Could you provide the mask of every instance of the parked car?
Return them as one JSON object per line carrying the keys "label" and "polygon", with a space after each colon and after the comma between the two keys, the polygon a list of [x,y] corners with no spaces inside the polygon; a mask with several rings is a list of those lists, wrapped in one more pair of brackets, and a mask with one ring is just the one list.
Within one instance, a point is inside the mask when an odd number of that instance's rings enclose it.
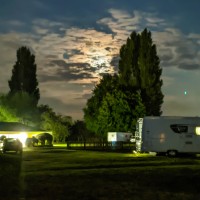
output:
{"label": "parked car", "polygon": [[17,153],[20,152],[18,153],[22,154],[23,150],[22,144],[20,140],[15,138],[7,138],[3,140],[3,144],[1,148],[2,152],[5,153],[8,151],[13,151]]}

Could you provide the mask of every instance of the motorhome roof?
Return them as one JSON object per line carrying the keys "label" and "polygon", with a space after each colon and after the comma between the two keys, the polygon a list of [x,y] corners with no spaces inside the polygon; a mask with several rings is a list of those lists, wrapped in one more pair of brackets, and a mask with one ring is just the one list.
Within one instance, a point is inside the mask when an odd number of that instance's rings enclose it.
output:
{"label": "motorhome roof", "polygon": [[187,119],[185,118],[191,119],[195,119],[195,118],[199,119],[200,117],[196,116],[146,116],[143,118],[148,118],[155,119],[153,118],[157,119],[159,118],[166,119],[184,119],[182,118]]}

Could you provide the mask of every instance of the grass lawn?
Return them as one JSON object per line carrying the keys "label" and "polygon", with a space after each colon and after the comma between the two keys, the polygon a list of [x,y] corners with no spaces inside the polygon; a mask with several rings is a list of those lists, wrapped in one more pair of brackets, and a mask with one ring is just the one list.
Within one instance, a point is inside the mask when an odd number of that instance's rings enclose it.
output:
{"label": "grass lawn", "polygon": [[94,200],[121,199],[125,200],[132,199],[171,199],[200,199],[200,158],[176,158],[158,157],[146,155],[140,156],[132,154],[84,151],[69,151],[65,149],[40,149],[36,151],[30,151],[24,152],[23,162],[24,178],[25,185],[24,192],[26,199],[71,199]]}
{"label": "grass lawn", "polygon": [[[25,150],[23,154],[19,185],[20,185],[20,197],[28,200],[41,199],[56,199],[60,200],[64,199],[73,200],[79,199],[84,200],[130,200],[142,200],[147,199],[160,200],[185,200],[200,199],[200,157],[176,158],[159,157],[148,155],[135,155],[131,153],[94,152],[90,151],[72,151],[62,148],[54,147],[56,148],[36,148]],[[7,157],[17,159],[17,157]],[[19,176],[14,180],[17,181]]]}
{"label": "grass lawn", "polygon": [[20,195],[20,179],[21,161],[21,155],[13,153],[3,154],[0,153],[0,199],[18,199],[18,198]]}

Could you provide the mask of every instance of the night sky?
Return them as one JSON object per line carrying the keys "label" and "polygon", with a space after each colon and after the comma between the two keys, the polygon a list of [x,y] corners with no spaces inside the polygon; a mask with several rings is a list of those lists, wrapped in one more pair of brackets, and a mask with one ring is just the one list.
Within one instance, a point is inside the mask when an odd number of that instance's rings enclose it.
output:
{"label": "night sky", "polygon": [[1,4],[0,9],[0,92],[5,93],[9,92],[8,81],[10,79],[13,66],[16,61],[16,50],[22,46],[27,46],[36,57],[37,71],[41,98],[39,104],[48,104],[55,112],[65,115],[72,116],[73,119],[83,119],[83,114],[82,110],[91,94],[92,90],[104,73],[113,73],[118,71],[119,48],[125,43],[127,38],[132,31],[141,32],[145,28],[151,31],[153,41],[157,47],[157,52],[160,59],[160,65],[163,69],[162,78],[164,83],[162,90],[165,96],[164,103],[162,107],[163,115],[171,115],[200,116],[200,110],[200,27],[199,23],[200,15],[200,0],[187,1],[179,0],[169,0],[165,1],[157,0],[74,0],[34,0],[30,1],[26,0],[0,0]]}

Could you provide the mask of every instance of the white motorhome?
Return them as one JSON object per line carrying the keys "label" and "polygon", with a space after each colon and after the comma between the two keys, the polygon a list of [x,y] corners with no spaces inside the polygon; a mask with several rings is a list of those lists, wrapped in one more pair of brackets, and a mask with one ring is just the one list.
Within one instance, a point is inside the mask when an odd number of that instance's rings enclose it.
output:
{"label": "white motorhome", "polygon": [[170,156],[174,156],[178,153],[200,153],[200,117],[187,117],[165,116],[158,117],[148,117],[140,118],[137,122],[135,135],[136,143],[136,152],[155,152],[158,154],[165,154]]}

